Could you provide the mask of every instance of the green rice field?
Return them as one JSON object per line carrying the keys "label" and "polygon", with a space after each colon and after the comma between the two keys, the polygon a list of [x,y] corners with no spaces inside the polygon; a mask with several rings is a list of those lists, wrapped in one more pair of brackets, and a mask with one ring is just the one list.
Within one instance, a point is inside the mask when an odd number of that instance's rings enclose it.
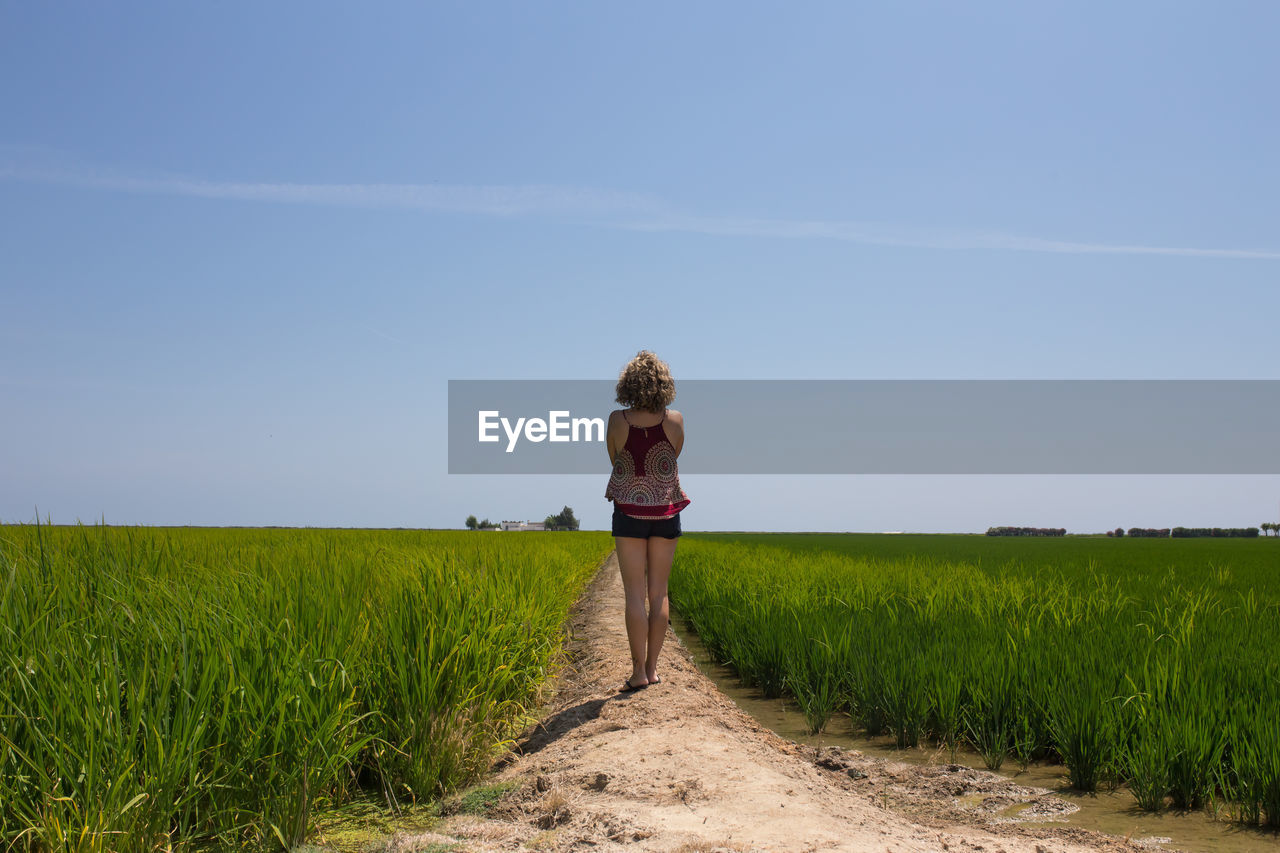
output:
{"label": "green rice field", "polygon": [[474,778],[527,722],[559,660],[568,609],[614,544],[606,533],[503,534],[406,531],[123,528],[0,525],[0,847],[34,851],[149,850],[198,846],[287,848],[305,839],[317,812],[371,790],[388,805],[434,799]]}
{"label": "green rice field", "polygon": [[993,770],[1005,762],[1060,761],[1078,790],[1126,784],[1142,810],[1224,808],[1236,821],[1280,826],[1280,541],[1264,539],[1113,539],[1089,537],[1014,538],[952,535],[773,534],[697,534],[686,536],[678,549],[671,584],[672,602],[710,650],[766,695],[792,697],[813,731],[820,731],[834,714],[845,714],[868,736],[891,734],[902,748],[928,742],[947,748],[972,747]]}

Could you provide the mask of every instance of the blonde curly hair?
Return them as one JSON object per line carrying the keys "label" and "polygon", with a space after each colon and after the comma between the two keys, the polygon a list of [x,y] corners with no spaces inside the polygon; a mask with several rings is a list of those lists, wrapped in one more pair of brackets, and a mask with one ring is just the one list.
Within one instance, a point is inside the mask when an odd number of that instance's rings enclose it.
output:
{"label": "blonde curly hair", "polygon": [[616,400],[619,404],[648,412],[661,413],[676,397],[675,385],[667,364],[650,351],[642,349],[622,370],[616,388]]}

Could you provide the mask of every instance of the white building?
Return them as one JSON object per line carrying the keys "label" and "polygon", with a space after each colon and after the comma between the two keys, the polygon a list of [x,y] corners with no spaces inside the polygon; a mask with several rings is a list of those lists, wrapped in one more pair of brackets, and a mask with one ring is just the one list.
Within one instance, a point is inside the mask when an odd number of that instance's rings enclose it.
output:
{"label": "white building", "polygon": [[545,530],[545,522],[519,521],[510,521],[504,520],[500,522],[500,529],[504,531],[540,531]]}

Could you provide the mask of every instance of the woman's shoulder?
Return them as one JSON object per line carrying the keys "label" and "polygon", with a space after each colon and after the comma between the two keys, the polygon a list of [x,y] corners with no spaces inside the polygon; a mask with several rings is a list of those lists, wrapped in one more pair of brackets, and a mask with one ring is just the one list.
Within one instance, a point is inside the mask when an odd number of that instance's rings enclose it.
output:
{"label": "woman's shoulder", "polygon": [[666,414],[668,420],[680,425],[683,425],[683,415],[679,411],[672,409],[668,409]]}

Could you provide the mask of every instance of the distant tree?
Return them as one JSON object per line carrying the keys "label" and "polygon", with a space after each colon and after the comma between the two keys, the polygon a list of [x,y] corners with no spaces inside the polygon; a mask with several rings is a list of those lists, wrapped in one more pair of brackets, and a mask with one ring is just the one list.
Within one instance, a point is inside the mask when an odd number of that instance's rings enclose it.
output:
{"label": "distant tree", "polygon": [[478,526],[477,519],[475,515],[469,515],[466,520],[465,525],[468,529],[472,530],[476,530]]}
{"label": "distant tree", "polygon": [[1113,536],[1118,537],[1124,537],[1124,528],[1119,527],[1115,529]]}
{"label": "distant tree", "polygon": [[479,522],[479,529],[484,530],[495,529],[500,526],[496,523],[491,522],[486,518]]}
{"label": "distant tree", "polygon": [[989,527],[985,535],[992,536],[1066,536],[1065,528],[1041,528],[1006,526]]}
{"label": "distant tree", "polygon": [[572,510],[569,506],[565,506],[561,512],[555,515],[548,515],[544,521],[545,528],[548,530],[560,530],[575,531],[579,529],[580,522],[574,515]]}

